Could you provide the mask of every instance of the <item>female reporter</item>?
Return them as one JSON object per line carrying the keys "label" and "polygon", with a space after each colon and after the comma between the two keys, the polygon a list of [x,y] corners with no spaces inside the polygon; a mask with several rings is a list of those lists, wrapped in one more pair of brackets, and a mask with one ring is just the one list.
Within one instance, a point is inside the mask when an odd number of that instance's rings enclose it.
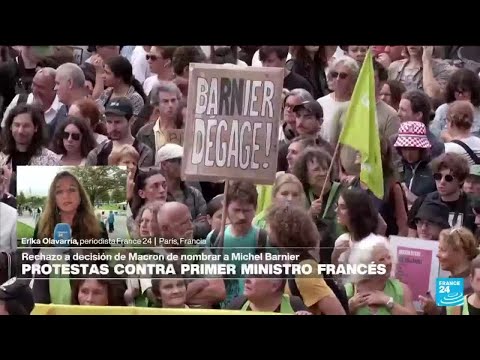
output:
{"label": "female reporter", "polygon": [[412,293],[408,286],[396,279],[390,277],[392,266],[392,262],[391,253],[387,239],[381,236],[371,234],[355,245],[352,249],[349,260],[350,264],[359,265],[367,265],[373,263],[378,265],[382,264],[386,270],[384,274],[369,275],[355,274],[350,277],[350,282],[345,285],[346,292],[349,299],[349,310],[352,315],[416,315],[416,311],[413,304]]}
{"label": "female reporter", "polygon": [[[269,236],[269,240],[272,245],[279,248],[280,252],[296,256],[295,262],[303,266],[310,265],[313,269],[317,269],[318,262],[310,253],[318,248],[320,241],[320,235],[313,220],[307,211],[301,207],[285,202],[275,204],[269,209],[266,219]],[[340,315],[345,315],[345,311],[336,295],[339,293],[335,283],[329,279],[325,279],[315,271],[312,275],[301,275],[289,280],[286,287],[286,293],[300,297],[313,314]]]}
{"label": "female reporter", "polygon": [[125,282],[121,280],[89,279],[72,280],[71,305],[102,306],[126,306],[123,296],[123,292],[125,291]]}
{"label": "female reporter", "polygon": [[[41,216],[39,221],[35,228],[33,237],[34,239],[55,238],[55,226],[60,223],[68,224],[71,228],[71,237],[73,240],[78,239],[108,239],[108,234],[104,226],[95,216],[94,209],[86,192],[79,180],[71,173],[67,171],[62,171],[56,175],[50,187],[47,198],[44,211]],[[52,281],[38,281],[34,280],[33,287],[35,301],[39,303],[70,304],[71,286],[68,278],[60,276]],[[87,245],[83,244],[83,246],[95,247],[98,246],[99,250],[80,250],[84,255],[91,254],[100,254],[105,251],[100,248],[109,246],[104,244],[95,244]],[[49,279],[54,276],[37,276],[37,278]],[[79,263],[71,258],[69,264]],[[72,244],[71,247],[79,247],[80,245]],[[43,246],[51,247],[50,243]],[[37,254],[40,250],[36,249]]]}
{"label": "female reporter", "polygon": [[54,238],[54,232],[55,226],[59,223],[65,223],[71,225],[72,235],[72,239],[108,239],[108,234],[103,224],[98,221],[88,195],[84,188],[77,178],[71,173],[67,171],[62,171],[55,176],[49,190],[44,210],[36,227],[33,236],[35,239]]}

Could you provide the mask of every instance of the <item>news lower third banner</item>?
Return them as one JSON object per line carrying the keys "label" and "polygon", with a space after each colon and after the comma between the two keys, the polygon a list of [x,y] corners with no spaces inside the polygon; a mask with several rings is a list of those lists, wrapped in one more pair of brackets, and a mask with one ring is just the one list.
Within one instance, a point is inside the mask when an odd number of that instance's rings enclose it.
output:
{"label": "news lower third banner", "polygon": [[372,263],[366,264],[320,264],[314,260],[303,260],[298,250],[273,248],[262,248],[261,253],[257,249],[245,248],[235,248],[221,249],[200,247],[110,248],[45,247],[47,248],[19,248],[19,278],[61,277],[74,278],[183,278],[187,279],[224,277],[229,279],[250,277],[263,278],[293,278],[301,276],[347,277],[353,275],[383,275],[387,271],[385,265]]}

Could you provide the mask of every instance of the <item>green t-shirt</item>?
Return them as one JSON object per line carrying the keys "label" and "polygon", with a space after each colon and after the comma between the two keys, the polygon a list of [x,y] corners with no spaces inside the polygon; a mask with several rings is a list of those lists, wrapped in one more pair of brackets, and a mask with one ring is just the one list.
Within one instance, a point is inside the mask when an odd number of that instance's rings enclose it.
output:
{"label": "green t-shirt", "polygon": [[[234,236],[231,231],[231,226],[227,226],[225,230],[223,244],[223,256],[228,255],[228,258],[231,259],[232,253],[255,254],[256,248],[258,227],[253,226],[245,236],[239,237]],[[232,299],[237,296],[243,294],[244,288],[244,278],[240,275],[236,275],[234,279],[225,278],[226,296],[225,300],[221,305],[224,309]],[[230,261],[231,264],[235,265],[236,273],[240,273],[240,268],[243,264],[247,264],[247,261],[238,260]],[[207,248],[211,246],[210,239],[213,231],[207,236],[206,243]]]}

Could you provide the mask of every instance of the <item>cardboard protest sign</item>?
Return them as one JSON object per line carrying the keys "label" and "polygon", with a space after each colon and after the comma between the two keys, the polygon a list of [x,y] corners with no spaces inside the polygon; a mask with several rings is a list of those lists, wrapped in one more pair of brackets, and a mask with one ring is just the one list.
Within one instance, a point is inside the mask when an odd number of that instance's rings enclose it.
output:
{"label": "cardboard protest sign", "polygon": [[279,123],[282,111],[281,96],[283,86],[284,70],[280,68],[252,68],[207,64],[190,64],[190,74],[186,124],[184,144],[184,156],[182,164],[183,177],[190,180],[213,181],[221,179],[244,180],[253,180],[258,184],[272,184],[275,179],[277,164]]}
{"label": "cardboard protest sign", "polygon": [[184,129],[169,129],[167,130],[166,131],[166,143],[174,143],[183,146],[184,133]]}
{"label": "cardboard protest sign", "polygon": [[440,268],[437,256],[438,252],[438,241],[427,240],[423,240],[416,238],[411,238],[391,236],[390,240],[395,260],[395,264],[393,272],[395,277],[407,285],[412,292],[413,302],[417,311],[421,311],[421,305],[418,299],[419,295],[425,296],[429,290],[433,298],[435,298],[435,289],[436,279],[439,275]]}

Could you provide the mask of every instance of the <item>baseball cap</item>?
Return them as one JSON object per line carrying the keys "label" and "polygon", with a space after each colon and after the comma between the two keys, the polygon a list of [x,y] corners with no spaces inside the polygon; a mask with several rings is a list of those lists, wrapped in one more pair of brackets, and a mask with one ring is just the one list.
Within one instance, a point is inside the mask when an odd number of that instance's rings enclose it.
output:
{"label": "baseball cap", "polygon": [[305,109],[315,116],[319,119],[323,117],[323,110],[321,106],[317,101],[313,100],[308,101],[308,100],[300,104],[295,106],[293,109],[293,112],[297,112],[302,109]]}
{"label": "baseball cap", "polygon": [[14,301],[21,305],[25,310],[27,314],[30,314],[35,306],[33,294],[28,282],[20,280],[15,277],[13,277],[6,282],[0,285],[0,300],[7,301]]}
{"label": "baseball cap", "polygon": [[106,106],[105,111],[105,115],[114,115],[123,116],[129,119],[132,117],[133,113],[133,107],[131,102],[128,98],[124,97],[120,97],[122,98],[115,98],[110,101]]}
{"label": "baseball cap", "polygon": [[183,151],[184,153],[183,147],[177,144],[171,143],[167,143],[158,150],[157,155],[157,163],[158,163],[169,160],[183,157]]}

